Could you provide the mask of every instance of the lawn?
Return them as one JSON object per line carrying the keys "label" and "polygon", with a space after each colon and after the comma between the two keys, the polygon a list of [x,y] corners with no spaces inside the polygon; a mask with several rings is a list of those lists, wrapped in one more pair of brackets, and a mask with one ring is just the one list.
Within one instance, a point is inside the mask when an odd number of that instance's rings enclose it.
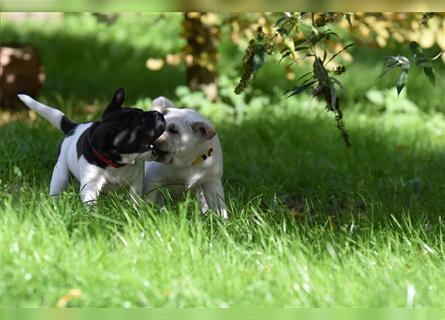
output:
{"label": "lawn", "polygon": [[[236,69],[229,68],[233,61],[222,58],[222,92],[226,92],[223,101],[211,103],[183,87],[184,67],[171,67],[155,72],[144,69],[145,58],[181,49],[183,43],[175,37],[162,37],[162,31],[178,36],[180,15],[159,20],[154,16],[125,17],[112,26],[100,25],[89,16],[70,15],[62,21],[30,22],[21,27],[6,21],[2,27],[2,39],[34,43],[38,47],[46,64],[47,80],[41,99],[59,106],[77,122],[97,117],[113,90],[121,84],[127,88],[129,102],[147,108],[151,99],[164,93],[179,104],[195,107],[209,115],[216,125],[224,150],[224,180],[230,217],[226,222],[213,215],[200,215],[196,200],[191,199],[160,209],[144,201],[132,201],[124,192],[102,196],[96,211],[87,210],[80,203],[76,184],[57,199],[47,196],[50,176],[62,135],[43,120],[21,113],[0,125],[1,306],[42,307],[68,306],[75,307],[234,307],[238,306],[387,307],[424,306],[443,307],[445,299],[445,124],[444,107],[445,77],[439,73],[436,87],[430,86],[415,70],[407,92],[397,99],[389,82],[372,83],[381,68],[378,52],[365,56],[363,47],[355,52],[364,61],[353,63],[343,80],[349,94],[346,101],[345,121],[353,147],[349,149],[344,146],[332,116],[326,113],[321,103],[307,96],[287,99],[280,96],[288,80],[282,80],[276,63],[266,64],[251,92],[241,97],[229,93],[236,83]],[[240,60],[242,54],[224,42],[220,52]],[[130,27],[135,39],[130,39],[121,31]]]}

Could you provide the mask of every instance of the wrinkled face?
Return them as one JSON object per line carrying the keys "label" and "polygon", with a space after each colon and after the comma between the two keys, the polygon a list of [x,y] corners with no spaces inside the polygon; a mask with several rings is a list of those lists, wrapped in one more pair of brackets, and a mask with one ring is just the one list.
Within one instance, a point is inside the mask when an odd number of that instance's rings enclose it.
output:
{"label": "wrinkled face", "polygon": [[[190,109],[182,109],[174,108],[172,103],[168,99],[161,97],[153,101],[153,110],[158,110],[164,115],[166,122],[166,130],[154,144],[154,160],[160,162],[166,162],[178,166],[188,166],[197,157],[209,149],[210,141],[216,134],[214,129],[205,118],[195,111]],[[164,103],[160,106],[155,103]]]}

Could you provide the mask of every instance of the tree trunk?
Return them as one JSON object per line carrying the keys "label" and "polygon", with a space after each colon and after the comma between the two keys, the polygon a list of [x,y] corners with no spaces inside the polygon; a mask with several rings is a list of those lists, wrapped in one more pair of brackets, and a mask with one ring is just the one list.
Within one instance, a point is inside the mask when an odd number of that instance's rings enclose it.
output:
{"label": "tree trunk", "polygon": [[220,30],[216,15],[211,13],[185,13],[183,24],[184,35],[187,41],[187,45],[185,49],[187,66],[186,77],[187,84],[192,91],[203,91],[209,100],[214,100],[218,97],[217,80],[217,61],[218,57],[217,48]]}
{"label": "tree trunk", "polygon": [[35,48],[28,46],[17,46],[13,45],[7,46],[5,45],[0,47],[0,79],[0,107],[11,108],[22,105],[17,97],[17,93],[24,93],[36,97],[41,88],[45,78],[45,74],[41,60]]}

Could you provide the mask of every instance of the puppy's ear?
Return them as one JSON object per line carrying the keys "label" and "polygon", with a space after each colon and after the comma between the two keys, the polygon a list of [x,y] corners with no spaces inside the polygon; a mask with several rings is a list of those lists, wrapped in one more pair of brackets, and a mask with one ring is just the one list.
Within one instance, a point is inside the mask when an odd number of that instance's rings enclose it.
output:
{"label": "puppy's ear", "polygon": [[192,122],[191,125],[192,129],[196,136],[204,140],[209,140],[213,138],[215,136],[216,132],[214,128],[210,125],[206,123],[199,121],[195,122]]}
{"label": "puppy's ear", "polygon": [[113,111],[117,110],[121,108],[125,98],[125,91],[123,88],[119,88],[115,93],[112,99],[107,107],[103,113],[102,117],[107,114]]}
{"label": "puppy's ear", "polygon": [[173,102],[170,100],[162,96],[159,97],[153,100],[152,105],[152,110],[157,111],[165,115],[168,111],[168,108],[173,108],[174,106]]}

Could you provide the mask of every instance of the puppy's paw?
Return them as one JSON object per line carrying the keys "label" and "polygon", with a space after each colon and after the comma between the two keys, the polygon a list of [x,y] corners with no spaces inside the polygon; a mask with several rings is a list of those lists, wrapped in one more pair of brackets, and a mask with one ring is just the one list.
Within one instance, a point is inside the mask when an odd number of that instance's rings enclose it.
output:
{"label": "puppy's paw", "polygon": [[226,209],[221,209],[215,210],[217,209],[212,209],[202,210],[201,208],[201,213],[205,215],[209,213],[215,214],[220,217],[224,220],[228,220],[228,213]]}
{"label": "puppy's paw", "polygon": [[94,211],[97,210],[98,205],[96,200],[89,200],[91,201],[87,201],[83,202],[84,207],[88,210]]}
{"label": "puppy's paw", "polygon": [[226,209],[222,209],[218,210],[220,216],[225,220],[229,219],[228,218],[228,214]]}

